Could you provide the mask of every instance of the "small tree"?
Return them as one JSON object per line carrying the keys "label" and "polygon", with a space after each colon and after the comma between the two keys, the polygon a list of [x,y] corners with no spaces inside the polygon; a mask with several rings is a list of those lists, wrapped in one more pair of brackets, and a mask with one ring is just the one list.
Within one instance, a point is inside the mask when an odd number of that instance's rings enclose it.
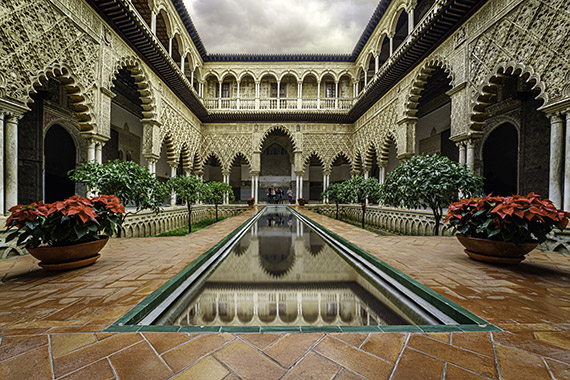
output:
{"label": "small tree", "polygon": [[192,217],[191,219],[192,211],[192,204],[199,201],[204,201],[209,199],[209,187],[198,177],[191,175],[189,176],[181,176],[173,177],[168,180],[167,185],[176,195],[187,203],[188,213],[188,225],[189,233],[193,232],[191,229]]}
{"label": "small tree", "polygon": [[225,183],[213,181],[207,183],[209,190],[208,199],[214,203],[215,207],[216,221],[218,221],[218,205],[224,201],[224,197],[227,195],[232,201],[234,198],[233,192],[231,186]]}
{"label": "small tree", "polygon": [[336,218],[338,221],[339,215],[339,204],[346,202],[345,197],[346,199],[345,188],[342,183],[334,183],[329,185],[326,189],[322,194],[323,198],[328,198],[328,200],[334,202],[336,205]]}
{"label": "small tree", "polygon": [[379,179],[373,178],[364,179],[361,175],[350,179],[342,183],[345,200],[352,203],[360,203],[362,210],[362,228],[365,228],[365,223],[366,201],[374,202],[378,201],[380,188],[378,180]]}
{"label": "small tree", "polygon": [[[125,206],[130,204],[136,207],[135,213],[148,208],[156,213],[160,211],[164,198],[168,197],[168,191],[167,187],[145,168],[133,162],[127,162],[116,160],[102,164],[91,162],[84,164],[78,168],[69,171],[68,175],[73,181],[84,184],[91,189],[96,189],[99,194],[114,195],[118,197]],[[127,212],[122,216],[121,225],[127,216],[134,212]],[[117,233],[121,236],[121,228]]]}
{"label": "small tree", "polygon": [[417,155],[406,161],[390,172],[381,188],[380,197],[384,204],[409,208],[431,208],[435,221],[435,228],[434,235],[438,235],[443,209],[452,203],[458,200],[460,192],[465,197],[481,195],[483,186],[483,178],[475,174],[465,166],[459,164],[444,156],[436,154],[432,155]]}

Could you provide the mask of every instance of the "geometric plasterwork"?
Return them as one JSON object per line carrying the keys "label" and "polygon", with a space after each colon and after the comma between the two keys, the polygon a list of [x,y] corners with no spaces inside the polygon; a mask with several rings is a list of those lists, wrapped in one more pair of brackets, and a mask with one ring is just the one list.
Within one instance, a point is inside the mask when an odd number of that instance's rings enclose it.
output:
{"label": "geometric plasterwork", "polygon": [[81,31],[69,17],[55,10],[49,2],[44,0],[17,1],[4,1],[0,3],[0,62],[0,72],[1,96],[15,101],[24,106],[31,101],[30,95],[36,92],[35,87],[45,83],[49,77],[55,77],[66,87],[73,107],[79,120],[79,125],[83,131],[93,130],[96,126],[97,90],[97,64],[99,60],[99,47],[91,36]]}
{"label": "geometric plasterwork", "polygon": [[528,0],[521,3],[477,37],[469,45],[469,79],[473,108],[471,117],[472,123],[471,128],[480,129],[483,116],[482,111],[488,100],[486,90],[493,81],[493,77],[503,74],[512,74],[519,75],[534,85],[539,92],[538,98],[543,101],[542,106],[546,108],[549,104],[556,103],[565,95],[563,89],[568,84],[566,80],[570,67],[570,6],[568,0],[556,0],[550,1]]}

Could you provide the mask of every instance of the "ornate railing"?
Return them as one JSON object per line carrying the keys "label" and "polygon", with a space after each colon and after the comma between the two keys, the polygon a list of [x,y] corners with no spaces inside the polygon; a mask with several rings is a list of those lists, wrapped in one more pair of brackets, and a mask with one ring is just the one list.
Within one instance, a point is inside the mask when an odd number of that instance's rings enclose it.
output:
{"label": "ornate railing", "polygon": [[[380,230],[404,235],[419,236],[432,236],[435,228],[435,221],[430,211],[416,210],[405,210],[373,206],[369,206],[366,210],[365,224],[370,227]],[[570,230],[568,228],[561,232],[556,230],[549,234],[546,242],[542,243],[538,248],[542,249],[566,254],[570,254]],[[360,206],[352,205],[340,205],[339,210],[339,219],[357,224],[361,222],[362,214],[362,210]],[[305,207],[312,211],[334,218],[336,215],[336,206],[332,205],[314,205]],[[447,225],[443,225],[440,231],[442,236],[454,236],[454,232]]]}

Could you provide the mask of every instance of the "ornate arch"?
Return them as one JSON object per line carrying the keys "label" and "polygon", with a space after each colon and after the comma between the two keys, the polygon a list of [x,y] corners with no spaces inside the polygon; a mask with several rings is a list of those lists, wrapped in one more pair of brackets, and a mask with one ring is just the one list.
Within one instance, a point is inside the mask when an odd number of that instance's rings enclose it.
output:
{"label": "ornate arch", "polygon": [[486,107],[491,104],[495,95],[494,90],[501,84],[501,77],[508,75],[512,75],[520,77],[532,85],[532,90],[539,90],[539,93],[535,99],[542,99],[543,105],[548,103],[548,95],[545,89],[546,85],[541,79],[539,74],[535,72],[533,68],[522,63],[518,62],[504,62],[497,65],[493,71],[493,73],[484,83],[479,85],[471,108],[470,125],[470,129],[478,131],[482,129],[487,116],[485,112]]}
{"label": "ornate arch", "polygon": [[220,76],[221,79],[219,80],[223,82],[226,78],[227,77],[231,75],[231,77],[232,75],[237,82],[238,80],[238,76],[236,72],[234,70],[228,69],[229,70],[225,70]]}
{"label": "ornate arch", "polygon": [[199,172],[203,172],[204,171],[204,167],[207,161],[212,157],[216,158],[220,164],[220,168],[223,170],[224,168],[223,161],[217,153],[213,151],[209,151],[202,157],[204,157],[199,163],[199,167],[197,171]]}
{"label": "ornate arch", "polygon": [[245,70],[241,72],[238,77],[238,81],[240,81],[241,82],[244,77],[248,75],[251,76],[254,81],[257,81],[256,76],[253,71],[249,70]]}
{"label": "ornate arch", "polygon": [[296,71],[291,70],[287,70],[283,72],[282,72],[279,77],[279,81],[281,81],[285,76],[290,75],[294,77],[297,81],[298,83],[300,80],[299,76]]}
{"label": "ornate arch", "polygon": [[74,110],[79,121],[78,123],[81,131],[89,131],[96,130],[96,123],[95,123],[93,106],[87,97],[85,89],[78,81],[71,68],[67,65],[56,63],[38,74],[32,78],[31,83],[26,90],[27,95],[26,102],[33,102],[31,95],[37,92],[36,88],[46,83],[51,78],[57,79],[66,90],[70,100],[70,104]]}
{"label": "ornate arch", "polygon": [[183,167],[186,171],[190,171],[192,168],[191,152],[190,151],[187,143],[183,143],[177,156],[181,158]]}
{"label": "ornate arch", "polygon": [[305,79],[308,75],[312,75],[314,76],[316,81],[319,81],[319,77],[318,73],[314,70],[310,69],[312,70],[306,70],[301,76],[301,81],[304,81]]}
{"label": "ornate arch", "polygon": [[179,156],[179,150],[176,145],[175,141],[170,131],[167,131],[162,138],[160,147],[162,152],[163,147],[166,147],[166,153],[167,161],[170,163],[178,162]]}
{"label": "ornate arch", "polygon": [[449,64],[445,61],[436,57],[424,63],[414,78],[407,96],[404,111],[404,115],[410,117],[415,117],[417,113],[421,94],[427,81],[434,71],[441,68],[447,75],[453,88],[455,80],[455,76]]}
{"label": "ornate arch", "polygon": [[[349,154],[341,150],[340,150],[332,156],[332,158],[326,164],[326,170],[328,171],[332,170],[333,165],[336,159],[342,156],[346,159],[348,163],[351,167],[352,169],[353,161]],[[323,169],[325,170],[325,166]]]}
{"label": "ornate arch", "polygon": [[325,167],[325,161],[322,155],[323,154],[321,154],[315,150],[314,150],[304,155],[303,160],[303,167],[305,167],[310,160],[314,155],[320,162],[322,168],[324,169]]}
{"label": "ornate arch", "polygon": [[404,1],[402,3],[398,5],[398,6],[393,13],[390,24],[389,25],[389,34],[394,35],[395,35],[396,31],[397,23],[403,12],[404,12],[408,13],[407,6]]}
{"label": "ornate arch", "polygon": [[394,132],[389,130],[388,130],[381,139],[381,143],[379,147],[379,155],[377,149],[377,156],[379,161],[388,162],[389,156],[389,152],[391,144],[395,144],[396,151],[398,151],[398,141]]}
{"label": "ornate arch", "polygon": [[365,150],[362,155],[362,166],[366,168],[371,168],[373,163],[372,160],[375,153],[378,160],[378,151],[374,143],[370,142]]}
{"label": "ornate arch", "polygon": [[298,149],[299,145],[296,140],[292,132],[286,127],[278,124],[279,125],[273,125],[266,129],[257,145],[257,151],[261,151],[264,143],[270,133],[277,130],[280,130],[286,134],[290,139],[294,150]]}
{"label": "ornate arch", "polygon": [[324,70],[318,79],[319,82],[323,82],[322,81],[326,75],[330,75],[333,79],[335,82],[335,83],[339,81],[339,78],[333,70]]}
{"label": "ornate arch", "polygon": [[113,83],[120,69],[125,68],[129,70],[138,88],[139,96],[142,102],[141,106],[143,110],[143,120],[156,120],[157,117],[156,112],[156,103],[150,80],[138,58],[130,56],[121,58],[117,63],[111,75],[110,82],[111,87],[113,87]]}
{"label": "ornate arch", "polygon": [[245,153],[241,152],[238,152],[233,155],[233,157],[228,161],[229,163],[229,171],[231,171],[231,167],[232,169],[234,163],[238,157],[242,157],[247,163],[251,172],[251,162],[250,158],[247,157]]}
{"label": "ornate arch", "polygon": [[279,75],[278,77],[277,73],[272,70],[266,70],[262,72],[261,72],[259,76],[259,80],[262,80],[264,76],[272,76],[277,82],[279,79]]}

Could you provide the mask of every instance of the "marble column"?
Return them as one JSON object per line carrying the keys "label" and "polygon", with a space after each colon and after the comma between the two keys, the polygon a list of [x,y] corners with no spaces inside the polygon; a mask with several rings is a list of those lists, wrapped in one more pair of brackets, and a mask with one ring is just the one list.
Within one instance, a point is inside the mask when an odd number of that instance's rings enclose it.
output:
{"label": "marble column", "polygon": [[235,83],[237,83],[237,93],[236,108],[239,109],[240,109],[240,82],[239,80]]}
{"label": "marble column", "polygon": [[157,159],[147,158],[147,167],[149,171],[151,174],[155,174],[156,170],[156,165]]}
{"label": "marble column", "polygon": [[564,169],[564,211],[570,211],[570,110],[566,110],[566,142],[565,140],[566,147],[566,151],[564,161],[565,164]]}
{"label": "marble column", "polygon": [[320,93],[320,81],[317,81],[317,109],[320,109],[320,105],[321,101],[320,96],[321,98]]}
{"label": "marble column", "polygon": [[408,34],[409,36],[412,32],[414,28],[414,10],[415,9],[411,8],[408,13]]}
{"label": "marble column", "polygon": [[303,198],[303,174],[301,174],[299,178],[299,192],[300,198]]}
{"label": "marble column", "polygon": [[298,82],[298,86],[297,103],[297,109],[301,109],[302,107],[302,82]]}
{"label": "marble column", "polygon": [[251,176],[251,198],[255,198],[255,177],[252,173]]}
{"label": "marble column", "polygon": [[364,71],[364,87],[366,87],[368,83],[368,79],[367,70],[366,68]]}
{"label": "marble column", "polygon": [[[229,174],[223,174],[223,181],[224,183],[229,185]],[[227,194],[224,194],[223,204],[228,204],[229,202],[229,194],[225,193]]]}
{"label": "marble column", "polygon": [[9,114],[4,117],[4,123],[5,163],[5,181],[4,185],[5,197],[5,211],[18,204],[18,122],[19,116],[13,114]]}
{"label": "marble column", "polygon": [[339,107],[339,83],[337,80],[335,83],[335,109],[338,109]]}
{"label": "marble column", "polygon": [[222,83],[223,82],[219,81],[218,98],[218,109],[221,109],[222,107]]}
{"label": "marble column", "polygon": [[[176,207],[176,194],[174,190],[173,189],[171,193],[170,206],[174,207],[175,205]],[[176,164],[171,166],[171,170],[170,177],[173,178],[177,176],[177,163],[174,163]]]}
{"label": "marble column", "polygon": [[185,58],[183,54],[181,57],[181,64],[180,68],[182,73],[184,74],[185,72]]}
{"label": "marble column", "polygon": [[96,160],[96,147],[95,149],[96,144],[94,140],[88,140],[87,155],[87,161],[90,162],[95,162]]}
{"label": "marble column", "polygon": [[151,12],[151,29],[152,33],[156,35],[156,28],[157,14],[155,12]]}
{"label": "marble column", "polygon": [[466,163],[467,167],[471,170],[474,170],[474,161],[475,157],[474,152],[475,144],[473,140],[469,140],[467,143],[466,152]]}
{"label": "marble column", "polygon": [[95,145],[95,160],[98,164],[102,164],[102,148],[104,144],[103,142],[97,142]]}
{"label": "marble column", "polygon": [[260,82],[255,82],[255,109],[258,110],[260,109]]}
{"label": "marble column", "polygon": [[255,179],[255,194],[254,192],[255,204],[257,204],[259,200],[258,194],[259,196],[259,174],[256,174]]}
{"label": "marble column", "polygon": [[379,166],[379,184],[383,184],[385,181],[386,171],[386,167],[384,166]]}
{"label": "marble column", "polygon": [[466,148],[464,143],[462,142],[458,142],[457,144],[459,151],[459,164],[461,165],[465,165],[466,163]]}
{"label": "marble column", "polygon": [[393,36],[389,36],[389,56],[391,57],[393,54]]}
{"label": "marble column", "polygon": [[0,112],[0,187],[2,190],[2,194],[0,194],[0,215],[3,215],[5,213],[4,190],[5,190],[4,183],[4,168],[5,164],[4,157],[4,121],[6,116],[4,112]]}
{"label": "marble column", "polygon": [[280,109],[280,81],[277,81],[277,95],[276,93],[277,101],[276,108],[279,109]]}
{"label": "marble column", "polygon": [[374,56],[375,60],[375,73],[377,73],[379,69],[379,55],[376,55]]}
{"label": "marble column", "polygon": [[553,202],[556,207],[561,208],[562,206],[562,180],[563,158],[564,151],[563,128],[563,121],[560,114],[553,114],[550,116],[551,126],[550,149],[549,191],[549,199]]}

